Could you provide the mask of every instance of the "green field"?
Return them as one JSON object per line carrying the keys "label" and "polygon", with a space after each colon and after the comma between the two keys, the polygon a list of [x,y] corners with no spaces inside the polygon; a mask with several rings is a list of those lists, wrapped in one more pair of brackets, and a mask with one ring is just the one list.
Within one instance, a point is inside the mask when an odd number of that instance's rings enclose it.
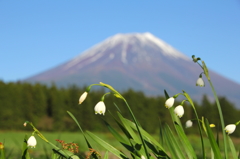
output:
{"label": "green field", "polygon": [[[23,142],[25,135],[31,136],[31,132],[25,132],[5,131],[0,131],[0,142],[4,143],[6,155],[6,158],[17,159],[19,159],[21,155],[22,148]],[[81,133],[75,132],[42,132],[43,135],[51,142],[61,147],[61,145],[56,141],[54,140],[58,139],[63,140],[67,143],[73,142],[78,144],[80,153],[87,153],[88,149],[85,141],[84,138]],[[51,155],[52,147],[45,142],[37,136],[36,137],[37,141],[37,145],[36,148],[29,148],[30,156],[36,159],[45,159],[49,156]],[[111,134],[103,134],[97,133],[97,135],[106,141],[110,141],[112,145],[119,147],[120,144],[114,140],[112,140],[112,138]],[[94,141],[91,141],[91,139],[89,139],[94,147],[98,152],[104,152],[105,150],[99,146],[95,145]]]}
{"label": "green field", "polygon": [[[19,159],[21,156],[22,150],[21,150],[23,143],[23,142],[25,135],[31,136],[31,132],[27,132],[7,131],[0,131],[0,142],[4,143],[6,154],[6,158],[15,159]],[[84,138],[80,132],[42,132],[45,137],[51,142],[61,147],[61,145],[56,141],[54,140],[58,139],[63,140],[67,143],[73,142],[78,144],[80,153],[78,153],[83,155],[88,153],[89,152],[85,141]],[[32,158],[37,159],[48,159],[49,155],[51,157],[52,147],[45,142],[37,136],[36,135],[37,143],[38,141],[36,148],[29,148],[29,151]],[[122,149],[121,145],[115,140],[111,134],[101,133],[94,133],[105,141],[116,147],[124,152],[124,149]],[[196,152],[201,156],[201,147],[200,140],[199,136],[193,135],[189,135],[189,138]],[[99,146],[95,144],[96,143],[89,138],[88,138],[90,142],[96,151],[100,152],[103,156],[106,150]],[[210,146],[207,140],[205,140],[206,151],[208,157],[210,154]],[[233,138],[235,144],[237,149],[238,150],[240,146],[240,139],[238,138]],[[157,135],[153,136],[157,139]]]}

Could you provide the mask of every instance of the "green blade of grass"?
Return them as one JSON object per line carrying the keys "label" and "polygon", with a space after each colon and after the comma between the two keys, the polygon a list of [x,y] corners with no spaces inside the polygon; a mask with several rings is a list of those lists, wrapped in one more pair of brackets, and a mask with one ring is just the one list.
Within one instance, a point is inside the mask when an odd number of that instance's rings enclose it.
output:
{"label": "green blade of grass", "polygon": [[164,126],[164,130],[163,130],[165,135],[164,140],[169,151],[170,151],[171,157],[175,159],[175,158],[178,159],[186,159],[186,158],[183,153],[180,147],[178,142],[172,132],[168,125],[167,124],[165,128]]}
{"label": "green blade of grass", "polygon": [[[67,112],[70,116],[75,122],[79,128],[82,133],[87,144],[88,148],[92,148],[91,144],[90,143],[87,139],[87,138],[84,133],[80,125],[75,117],[71,112],[67,111]],[[97,154],[92,154],[92,155],[95,159],[99,159],[98,158],[96,155]]]}
{"label": "green blade of grass", "polygon": [[238,159],[238,155],[234,145],[232,141],[232,140],[229,135],[227,135],[227,139],[229,144],[230,149],[232,153],[233,159]]}
{"label": "green blade of grass", "polygon": [[27,143],[28,137],[26,134],[25,136],[22,148],[22,159],[30,159],[30,156],[28,152],[28,148]]}
{"label": "green blade of grass", "polygon": [[131,136],[135,142],[140,143],[141,143],[141,140],[140,139],[136,134],[131,127],[131,125],[127,122],[126,121],[124,117],[118,112],[118,115],[125,128]]}
{"label": "green blade of grass", "polygon": [[109,157],[108,156],[108,152],[107,150],[104,156],[104,159],[108,159]]}
{"label": "green blade of grass", "polygon": [[126,154],[124,154],[111,145],[100,138],[92,133],[88,131],[87,130],[87,134],[96,142],[107,150],[115,155],[120,158],[127,159],[127,156],[124,155]]}
{"label": "green blade of grass", "polygon": [[175,122],[175,127],[177,132],[180,139],[183,143],[184,145],[183,147],[186,153],[187,154],[189,159],[197,159],[196,153],[195,152],[191,144],[183,130],[182,127],[180,127],[178,123]]}
{"label": "green blade of grass", "polygon": [[[140,127],[140,131],[141,131],[147,146],[149,147],[147,148],[150,148],[155,155],[163,157],[164,155],[167,158],[169,158],[165,150],[161,144],[152,137],[152,135],[148,134],[145,130]],[[128,123],[129,126],[135,130],[137,130],[135,123],[134,123],[131,121],[125,118],[124,119],[126,123]],[[157,147],[157,152],[155,147],[154,145],[158,146]]]}
{"label": "green blade of grass", "polygon": [[[222,158],[219,147],[218,146],[215,139],[211,129],[209,125],[209,123],[207,119],[205,120],[204,121],[204,127],[206,128],[206,132],[210,143],[211,145],[212,151],[213,149],[214,157],[217,159],[222,159]],[[225,155],[227,155],[226,153]]]}
{"label": "green blade of grass", "polygon": [[127,139],[125,139],[111,126],[110,125],[107,121],[103,120],[103,121],[109,130],[112,134],[120,143],[129,144],[128,140],[127,142],[126,140]]}

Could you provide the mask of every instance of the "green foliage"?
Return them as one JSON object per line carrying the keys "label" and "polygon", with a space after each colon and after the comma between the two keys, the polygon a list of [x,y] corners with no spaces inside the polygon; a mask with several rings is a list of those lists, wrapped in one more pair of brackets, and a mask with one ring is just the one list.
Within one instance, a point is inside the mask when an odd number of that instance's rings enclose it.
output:
{"label": "green foliage", "polygon": [[[57,88],[54,84],[49,87],[41,84],[13,83],[5,83],[0,80],[0,121],[6,121],[0,123],[1,130],[26,130],[22,125],[25,120],[32,121],[40,130],[49,131],[58,131],[62,130],[71,131],[77,131],[78,129],[70,117],[66,114],[66,110],[73,112],[77,119],[83,125],[85,129],[96,131],[108,131],[103,129],[102,128],[102,124],[94,121],[98,120],[96,116],[89,115],[89,112],[93,112],[93,108],[100,99],[105,90],[101,89],[91,91],[91,95],[84,101],[84,105],[78,105],[78,98],[86,88],[80,88],[74,85],[70,86],[67,88]],[[165,97],[150,97],[146,96],[141,92],[137,92],[131,89],[130,89],[122,93],[122,94],[131,106],[133,112],[139,112],[135,115],[142,127],[152,133],[158,133],[159,119],[160,119],[161,123],[165,123],[169,124],[172,123],[171,118],[168,113],[168,110],[163,106],[165,101]],[[204,95],[201,103],[193,102],[199,111],[199,115],[208,118],[209,122],[219,125],[218,115],[216,111],[213,110],[216,104],[212,102]],[[234,123],[237,119],[236,118],[240,115],[240,111],[230,102],[224,97],[220,97],[219,99],[222,104],[223,113],[226,124]],[[114,113],[116,109],[114,103],[118,106],[122,114],[127,117],[130,117],[130,115],[123,105],[123,101],[112,96],[106,96],[105,104],[108,106],[108,110]],[[182,121],[186,121],[189,119],[194,118],[194,112],[190,105],[186,103],[185,110],[185,114],[182,118]],[[232,135],[240,136],[240,130],[238,130]],[[188,130],[187,133],[193,132],[197,132],[195,128],[194,130]],[[116,125],[116,123],[110,121],[110,125]],[[107,113],[106,115],[107,120],[111,118]]]}

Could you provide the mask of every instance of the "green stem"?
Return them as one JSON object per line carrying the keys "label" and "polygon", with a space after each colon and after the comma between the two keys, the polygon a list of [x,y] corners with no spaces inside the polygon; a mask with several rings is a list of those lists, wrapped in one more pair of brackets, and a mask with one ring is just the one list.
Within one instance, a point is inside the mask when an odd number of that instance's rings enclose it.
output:
{"label": "green stem", "polygon": [[202,132],[201,127],[199,120],[199,118],[195,108],[194,105],[192,105],[194,112],[197,118],[198,127],[201,139],[202,147],[203,158],[206,158],[205,149],[204,148],[204,144]]}
{"label": "green stem", "polygon": [[137,131],[139,132],[139,135],[141,139],[145,152],[148,159],[149,159],[149,155],[147,149],[147,148],[144,141],[140,130],[136,119],[130,107],[124,97],[123,99],[126,104],[133,119],[135,124],[136,124]]}
{"label": "green stem", "polygon": [[210,84],[212,91],[214,95],[214,97],[216,101],[217,106],[220,118],[222,129],[223,138],[224,144],[224,150],[226,159],[228,158],[227,151],[227,143],[225,129],[224,131],[225,126],[222,112],[220,104],[215,90],[212,84],[211,80],[208,80]]}
{"label": "green stem", "polygon": [[[135,124],[136,124],[136,127],[138,132],[144,148],[147,158],[149,159],[149,155],[147,149],[147,148],[143,139],[141,132],[139,128],[139,125],[132,111],[125,98],[117,91],[111,86],[107,84],[100,82],[100,84],[98,85],[103,86],[109,89],[114,92],[114,95],[119,98],[123,100],[125,102],[128,109],[133,119]],[[94,84],[97,85],[99,84]]]}

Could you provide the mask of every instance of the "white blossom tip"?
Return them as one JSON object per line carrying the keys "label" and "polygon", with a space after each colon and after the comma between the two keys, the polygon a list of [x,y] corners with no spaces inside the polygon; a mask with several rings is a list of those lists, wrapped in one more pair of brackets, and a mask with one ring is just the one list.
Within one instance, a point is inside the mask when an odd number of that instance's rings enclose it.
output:
{"label": "white blossom tip", "polygon": [[176,98],[171,97],[167,99],[165,103],[165,107],[169,109],[170,108],[173,106],[175,99]]}
{"label": "white blossom tip", "polygon": [[88,94],[89,93],[85,92],[80,96],[79,100],[79,104],[81,104],[86,98]]}

